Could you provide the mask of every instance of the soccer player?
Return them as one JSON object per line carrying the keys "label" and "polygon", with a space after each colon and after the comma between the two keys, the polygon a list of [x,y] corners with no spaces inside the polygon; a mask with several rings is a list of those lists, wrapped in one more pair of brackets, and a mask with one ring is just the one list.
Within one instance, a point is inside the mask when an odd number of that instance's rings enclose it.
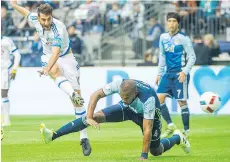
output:
{"label": "soccer player", "polygon": [[172,12],[167,14],[167,22],[168,32],[161,34],[159,43],[160,47],[159,64],[159,68],[158,75],[156,80],[156,84],[159,84],[157,92],[157,95],[160,101],[161,107],[161,111],[163,118],[167,121],[168,125],[167,129],[162,135],[162,137],[167,137],[172,134],[176,127],[172,121],[168,109],[165,104],[165,100],[166,96],[174,97],[178,102],[181,108],[181,112],[184,129],[184,133],[188,138],[189,134],[189,117],[190,115],[187,103],[188,95],[188,83],[190,78],[189,73],[193,66],[195,62],[196,58],[192,44],[190,39],[186,36],[183,33],[179,32],[179,26],[180,18],[177,13]]}
{"label": "soccer player", "polygon": [[[147,84],[141,81],[133,80],[129,79],[127,80],[118,80],[110,83],[106,85],[102,88],[98,90],[91,95],[87,113],[87,118],[85,117],[70,122],[54,132],[50,130],[46,127],[44,123],[40,125],[40,132],[42,136],[45,143],[48,143],[62,136],[70,133],[77,132],[85,128],[90,125],[99,128],[99,123],[110,122],[120,122],[130,120],[137,124],[141,129],[144,135],[143,140],[143,144],[141,153],[140,160],[148,159],[148,151],[154,156],[159,156],[164,152],[168,150],[176,144],[181,145],[183,149],[186,153],[190,153],[190,145],[183,134],[178,130],[174,131],[174,135],[170,138],[160,140],[161,129],[160,112],[159,108],[160,104],[155,91]],[[116,93],[119,94],[122,100],[118,103],[114,105],[108,107],[94,114],[97,103],[100,99]]]}
{"label": "soccer player", "polygon": [[[45,75],[49,74],[54,80],[57,86],[65,92],[71,99],[75,108],[75,112],[76,118],[78,118],[86,115],[85,107],[83,105],[84,101],[81,97],[80,88],[80,67],[74,57],[70,46],[70,42],[67,30],[64,24],[60,21],[56,19],[52,16],[52,7],[48,4],[41,4],[37,9],[37,13],[31,13],[27,10],[17,4],[16,0],[11,1],[11,6],[28,19],[29,22],[34,25],[43,45],[43,54],[41,58],[43,68],[40,72],[41,75]],[[80,136],[83,153],[86,156],[90,155],[91,149],[87,135],[86,128],[80,132]]]}
{"label": "soccer player", "polygon": [[[17,69],[19,65],[21,58],[21,56],[19,52],[14,43],[9,37],[1,36],[1,90],[2,104],[1,108],[2,116],[2,126],[7,126],[11,125],[9,113],[10,111],[10,101],[8,97],[8,92],[10,88],[10,83],[11,79],[14,80],[16,76]],[[14,57],[14,62],[11,61],[11,55],[15,56]]]}

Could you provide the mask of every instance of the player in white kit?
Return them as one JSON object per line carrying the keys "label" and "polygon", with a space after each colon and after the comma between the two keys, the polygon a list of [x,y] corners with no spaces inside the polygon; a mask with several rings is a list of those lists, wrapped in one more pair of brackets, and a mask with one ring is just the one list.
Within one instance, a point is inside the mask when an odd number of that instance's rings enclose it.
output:
{"label": "player in white kit", "polygon": [[[17,48],[11,39],[7,37],[3,36],[1,36],[1,95],[2,99],[1,108],[1,140],[2,140],[4,135],[3,130],[3,126],[7,126],[11,125],[9,113],[10,111],[10,101],[8,97],[8,92],[10,88],[10,83],[11,79],[14,80],[16,75],[17,69],[19,65],[21,57],[21,56]],[[11,55],[15,56],[14,57],[14,64],[11,60]]]}
{"label": "player in white kit", "polygon": [[[52,17],[52,7],[48,4],[41,4],[38,8],[36,13],[31,13],[27,10],[21,6],[17,5],[16,0],[11,1],[11,6],[28,19],[29,23],[30,23],[35,27],[38,34],[42,42],[43,46],[43,54],[41,60],[43,68],[40,72],[41,75],[50,75],[54,80],[58,87],[68,94],[74,106],[76,118],[79,118],[86,115],[85,107],[83,105],[84,101],[81,96],[80,89],[80,82],[79,84],[80,76],[80,67],[78,63],[74,57],[70,46],[70,42],[67,30],[64,24],[60,21]],[[86,128],[80,132],[80,136],[83,153],[85,156],[89,156],[91,152],[91,147],[87,135]]]}
{"label": "player in white kit", "polygon": [[[16,75],[17,69],[19,65],[21,57],[21,56],[17,48],[14,43],[10,38],[3,36],[1,36],[1,91],[2,103],[1,107],[2,117],[2,126],[7,126],[11,124],[9,115],[10,105],[9,99],[8,97],[8,93],[10,86],[10,81],[11,79],[14,80]],[[14,64],[11,60],[12,54],[14,57]]]}

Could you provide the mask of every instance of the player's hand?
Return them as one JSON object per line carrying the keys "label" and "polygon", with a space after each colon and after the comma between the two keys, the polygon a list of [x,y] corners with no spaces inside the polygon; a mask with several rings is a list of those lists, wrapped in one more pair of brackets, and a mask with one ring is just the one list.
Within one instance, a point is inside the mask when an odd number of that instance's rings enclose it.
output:
{"label": "player's hand", "polygon": [[138,158],[138,160],[142,161],[147,160],[147,159],[143,157],[139,157],[141,158]]}
{"label": "player's hand", "polygon": [[186,74],[182,71],[177,74],[178,76],[179,74],[178,78],[179,82],[182,83],[184,80],[185,82],[186,76]]}
{"label": "player's hand", "polygon": [[47,72],[46,68],[43,69],[39,71],[38,72],[41,78],[42,75],[48,75],[48,70]]}
{"label": "player's hand", "polygon": [[162,76],[158,75],[155,82],[156,85],[160,85],[159,84],[161,77]]}
{"label": "player's hand", "polygon": [[15,69],[11,71],[13,72],[10,73],[10,79],[13,80],[15,79],[17,70]]}
{"label": "player's hand", "polygon": [[94,120],[92,119],[94,118],[87,118],[86,122],[90,125],[95,127],[96,129],[100,129],[100,125]]}

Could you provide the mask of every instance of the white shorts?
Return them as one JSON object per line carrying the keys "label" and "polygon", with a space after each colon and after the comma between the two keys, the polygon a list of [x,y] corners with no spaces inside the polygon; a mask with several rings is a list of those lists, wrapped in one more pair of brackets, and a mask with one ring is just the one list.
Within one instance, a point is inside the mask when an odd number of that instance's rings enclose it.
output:
{"label": "white shorts", "polygon": [[[74,90],[80,90],[80,67],[78,63],[75,59],[72,53],[71,53],[59,58],[57,62],[59,68],[61,72],[61,76],[62,74],[71,84]],[[49,60],[49,56],[45,55],[42,55],[41,58],[42,65],[43,67],[47,66],[48,60]]]}
{"label": "white shorts", "polygon": [[2,68],[1,71],[1,89],[9,89],[10,87],[10,69],[6,68]]}

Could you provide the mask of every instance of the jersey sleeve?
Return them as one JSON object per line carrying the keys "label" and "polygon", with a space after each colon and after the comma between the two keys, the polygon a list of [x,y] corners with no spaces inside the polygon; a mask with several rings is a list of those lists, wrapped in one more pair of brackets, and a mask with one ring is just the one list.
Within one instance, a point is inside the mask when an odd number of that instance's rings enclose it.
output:
{"label": "jersey sleeve", "polygon": [[114,81],[105,85],[103,88],[103,91],[106,96],[111,95],[115,93],[119,93],[120,89],[120,86],[122,82],[122,80],[117,80],[115,81]]}
{"label": "jersey sleeve", "polygon": [[27,15],[27,19],[30,25],[31,23],[34,27],[38,21],[38,14],[36,13],[29,13],[28,17]]}
{"label": "jersey sleeve", "polygon": [[196,59],[196,57],[193,47],[192,43],[189,37],[186,36],[185,39],[183,46],[186,53],[187,53],[188,61],[184,69],[183,70],[183,71],[186,75],[190,72],[192,68],[195,63]]}
{"label": "jersey sleeve", "polygon": [[53,30],[54,34],[54,38],[52,44],[52,46],[60,47],[61,49],[62,42],[64,39],[65,33],[66,33],[68,34],[65,26],[64,25],[59,27],[57,27],[54,23],[51,28]]}
{"label": "jersey sleeve", "polygon": [[160,37],[159,45],[159,49],[160,53],[159,51],[159,56],[158,71],[158,75],[162,75],[164,72],[166,64],[165,55],[163,43],[162,34]]}
{"label": "jersey sleeve", "polygon": [[144,116],[144,119],[154,119],[155,113],[155,108],[156,110],[155,105],[155,99],[152,95],[151,98],[150,96],[144,104],[144,108],[143,112]]}

